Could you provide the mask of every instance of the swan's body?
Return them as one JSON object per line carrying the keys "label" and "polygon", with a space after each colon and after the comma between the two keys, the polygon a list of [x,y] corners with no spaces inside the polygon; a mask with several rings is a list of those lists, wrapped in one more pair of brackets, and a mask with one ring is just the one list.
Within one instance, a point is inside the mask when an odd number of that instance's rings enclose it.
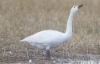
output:
{"label": "swan's body", "polygon": [[70,39],[71,35],[70,35],[66,37],[66,33],[62,33],[58,31],[50,30],[43,30],[45,31],[41,31],[24,39],[20,41],[24,41],[27,42],[32,45],[40,49],[46,49],[46,47],[54,48],[60,45],[64,42],[68,41]]}
{"label": "swan's body", "polygon": [[72,34],[72,21],[75,14],[78,10],[78,9],[82,7],[84,5],[78,5],[80,6],[76,6],[72,7],[71,11],[70,12],[69,18],[67,24],[66,32],[64,33],[58,31],[52,30],[47,30],[41,31],[35,34],[25,38],[26,39],[20,40],[26,42],[33,46],[38,48],[39,49],[46,49],[47,59],[50,59],[50,51],[48,51],[52,48],[54,48],[61,45],[62,43],[66,42],[71,38]]}

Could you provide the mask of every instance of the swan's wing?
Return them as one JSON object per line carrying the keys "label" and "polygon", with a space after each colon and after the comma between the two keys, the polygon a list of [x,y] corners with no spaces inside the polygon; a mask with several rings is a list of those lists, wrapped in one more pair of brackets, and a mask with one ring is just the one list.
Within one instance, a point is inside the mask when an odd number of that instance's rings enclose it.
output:
{"label": "swan's wing", "polygon": [[35,34],[25,38],[26,39],[20,40],[22,41],[36,43],[47,43],[51,42],[56,41],[57,38],[58,40],[63,37],[64,34],[58,31],[49,30],[45,30],[40,32],[39,32]]}

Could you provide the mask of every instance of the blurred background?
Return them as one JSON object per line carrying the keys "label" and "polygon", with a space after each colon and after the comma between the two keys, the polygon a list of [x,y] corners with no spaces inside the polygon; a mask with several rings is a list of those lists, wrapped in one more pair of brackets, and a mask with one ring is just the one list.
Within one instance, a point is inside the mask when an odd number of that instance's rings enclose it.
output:
{"label": "blurred background", "polygon": [[[22,39],[30,35],[34,34],[39,31],[44,30],[50,29],[55,30],[62,31],[60,32],[65,32],[66,28],[66,24],[68,19],[71,7],[75,5],[83,4],[83,6],[78,12],[74,18],[73,21],[73,35],[70,41],[67,42],[57,48],[51,50],[51,55],[54,56],[61,57],[63,53],[63,49],[65,51],[64,53],[69,52],[70,54],[73,53],[71,57],[72,58],[78,57],[74,54],[78,53],[81,54],[88,54],[99,55],[100,53],[100,8],[99,3],[100,5],[100,0],[0,0],[0,62],[13,62],[19,60],[27,60],[28,58],[23,54],[30,53],[36,53],[35,51],[38,49],[35,49],[31,46],[26,43],[24,43],[18,42]],[[65,57],[68,57],[67,53],[66,55],[65,53]],[[20,53],[24,55],[22,55],[18,54]],[[39,53],[38,54],[42,54],[43,53]],[[13,61],[10,60],[14,59],[13,60]]]}

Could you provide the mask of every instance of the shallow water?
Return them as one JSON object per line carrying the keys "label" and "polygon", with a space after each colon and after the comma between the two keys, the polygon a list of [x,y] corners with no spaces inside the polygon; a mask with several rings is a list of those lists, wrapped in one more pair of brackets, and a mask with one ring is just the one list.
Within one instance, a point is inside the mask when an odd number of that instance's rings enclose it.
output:
{"label": "shallow water", "polygon": [[[62,62],[56,62],[54,60],[52,64],[100,64],[100,61],[90,60],[70,60],[72,61]],[[30,62],[19,62],[17,63],[8,63],[11,64],[30,64]],[[42,64],[51,64],[49,62],[45,62]],[[33,64],[37,64],[35,62],[31,62]],[[6,63],[5,62],[5,64],[6,64]]]}
{"label": "shallow water", "polygon": [[52,61],[56,64],[58,64],[56,63],[61,64],[61,63],[65,64],[67,63],[68,64],[100,64],[100,60],[86,60],[74,59],[57,59]]}
{"label": "shallow water", "polygon": [[60,57],[55,56],[55,55],[51,57],[51,60],[47,60],[43,59],[46,57],[44,55],[36,54],[32,53],[34,52],[31,53],[31,52],[28,54],[29,58],[27,56],[24,52],[20,52],[16,53],[16,57],[14,54],[14,52],[11,52],[11,51],[7,53],[10,55],[6,56],[5,56],[1,58],[1,62],[2,62],[4,63],[0,63],[1,64],[9,64],[7,63],[12,64],[28,64],[32,63],[33,64],[100,64],[100,55],[86,54],[72,53],[66,54],[65,58],[64,56],[58,56]]}
{"label": "shallow water", "polygon": [[67,63],[69,64],[100,64],[100,61],[88,60],[77,60],[73,61]]}

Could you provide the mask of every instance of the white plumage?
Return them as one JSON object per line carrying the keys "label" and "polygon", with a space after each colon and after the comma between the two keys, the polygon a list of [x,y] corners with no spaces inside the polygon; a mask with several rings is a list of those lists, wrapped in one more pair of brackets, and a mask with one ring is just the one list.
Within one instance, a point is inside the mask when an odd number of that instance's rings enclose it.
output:
{"label": "white plumage", "polygon": [[39,32],[34,35],[32,35],[20,41],[24,41],[27,42],[32,45],[35,46],[40,49],[46,49],[46,47],[48,47],[53,48],[58,46],[61,45],[61,44],[69,39],[69,37],[66,38],[66,33],[62,33],[58,31],[50,30],[46,30]]}
{"label": "white plumage", "polygon": [[47,57],[47,59],[50,59],[50,51],[48,51],[52,48],[54,48],[60,45],[65,42],[66,42],[71,38],[72,34],[72,21],[75,14],[78,10],[80,8],[84,5],[82,3],[81,5],[73,6],[70,12],[69,18],[67,24],[66,28],[66,32],[64,33],[58,31],[52,30],[44,30],[30,36],[25,38],[26,39],[20,40],[26,42],[35,47],[39,49],[46,49],[47,53],[46,51]]}

